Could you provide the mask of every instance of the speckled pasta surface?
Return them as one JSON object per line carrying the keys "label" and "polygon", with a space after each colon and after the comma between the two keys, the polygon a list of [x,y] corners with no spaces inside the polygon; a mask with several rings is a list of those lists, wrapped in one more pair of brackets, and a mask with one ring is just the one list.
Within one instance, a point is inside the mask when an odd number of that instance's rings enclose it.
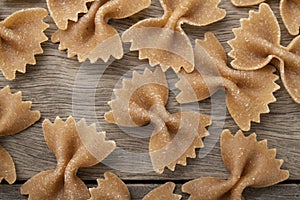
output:
{"label": "speckled pasta surface", "polygon": [[268,4],[263,3],[259,7],[258,13],[252,10],[249,13],[249,19],[241,19],[241,27],[233,30],[236,37],[228,42],[232,49],[232,51],[228,54],[234,59],[231,63],[234,68],[241,70],[255,70],[263,68],[272,63],[279,71],[283,83],[286,89],[295,102],[300,103],[300,79],[298,78],[300,75],[300,36],[294,38],[287,48],[280,45],[280,41],[281,35],[279,25],[275,16]]}
{"label": "speckled pasta surface", "polygon": [[35,55],[43,53],[43,49],[42,49],[40,44],[48,39],[44,33],[44,30],[48,28],[47,24],[42,21],[49,14],[46,10],[42,8],[33,8],[31,9],[21,10],[14,13],[8,17],[3,21],[0,22],[0,69],[7,80],[11,80],[15,79],[15,75],[16,71],[23,73],[26,73],[26,64],[36,65]]}
{"label": "speckled pasta surface", "polygon": [[106,172],[104,175],[104,179],[97,179],[98,186],[95,188],[90,188],[91,198],[88,200],[130,200],[130,194],[128,189],[124,182],[116,175],[110,172]]}
{"label": "speckled pasta surface", "polygon": [[227,66],[227,60],[225,51],[222,46],[213,33],[205,33],[205,40],[196,40],[195,54],[196,66],[195,70],[191,73],[187,73],[182,70],[178,73],[180,80],[175,86],[181,91],[176,98],[179,103],[189,103],[203,100],[213,95],[218,90],[224,88],[226,91],[226,104],[229,112],[236,123],[242,130],[246,131],[250,130],[251,125],[251,121],[256,122],[260,122],[260,114],[269,112],[268,104],[277,101],[272,93],[280,88],[275,82],[279,77],[274,74],[275,68],[270,66],[254,71],[241,71],[235,70]]}
{"label": "speckled pasta surface", "polygon": [[246,137],[240,130],[233,136],[229,130],[224,130],[221,136],[221,148],[222,158],[226,167],[230,173],[230,177],[226,180],[224,180],[212,177],[207,177],[196,179],[186,183],[182,187],[182,191],[191,195],[189,200],[237,200],[243,199],[242,194],[243,190],[247,187],[252,187],[256,188],[267,187],[278,183],[289,178],[289,171],[279,169],[283,163],[283,160],[276,160],[276,149],[268,149],[266,140],[258,141],[256,139],[256,134],[254,133]]}
{"label": "speckled pasta surface", "polygon": [[[21,188],[21,194],[28,195],[30,200],[51,199],[56,199],[67,200],[72,199],[85,200],[91,197],[88,189],[84,182],[76,176],[77,170],[82,167],[89,167],[97,164],[114,150],[116,145],[114,141],[105,141],[105,133],[97,133],[95,125],[88,126],[84,119],[83,119],[76,123],[74,119],[70,117],[65,121],[57,117],[53,123],[46,119],[43,123],[43,131],[46,142],[50,150],[55,154],[57,161],[57,166],[55,169],[42,172],[29,179]],[[91,138],[98,143],[97,149],[101,149],[102,154],[97,156],[97,158],[93,156],[88,147],[83,143],[81,138],[86,136]]]}
{"label": "speckled pasta surface", "polygon": [[142,200],[179,200],[181,199],[181,195],[174,194],[173,192],[175,188],[176,185],[174,183],[170,182],[169,182],[162,185],[149,192]]}
{"label": "speckled pasta surface", "polygon": [[71,21],[77,22],[78,20],[78,14],[81,13],[86,13],[88,10],[86,3],[87,4],[88,2],[92,2],[96,0],[47,0],[47,4],[50,14],[58,28],[62,30],[68,29],[67,28],[69,19]]}
{"label": "speckled pasta surface", "polygon": [[189,39],[181,27],[181,25],[185,23],[195,26],[204,26],[220,20],[224,18],[226,14],[225,10],[218,8],[219,0],[189,0],[185,1],[175,0],[172,1],[168,0],[159,0],[164,10],[164,15],[160,18],[152,18],[141,21],[134,25],[128,30],[124,32],[122,38],[124,42],[132,42],[131,50],[139,50],[139,59],[148,59],[151,66],[159,64],[164,71],[171,67],[176,73],[182,68],[188,72],[194,71],[193,53],[191,44]]}
{"label": "speckled pasta surface", "polygon": [[[8,85],[6,87],[0,90],[0,136],[6,136],[15,134],[20,132],[27,128],[33,124],[40,119],[40,111],[31,111],[31,106],[32,102],[28,101],[22,101],[22,96],[21,92],[12,94]],[[4,179],[10,184],[14,183],[16,179],[16,172],[15,168],[14,163],[10,155],[5,149],[0,146],[0,183]]]}
{"label": "speckled pasta surface", "polygon": [[[290,34],[293,35],[297,35],[299,34],[300,20],[300,14],[299,16],[300,8],[300,0],[280,0],[280,13],[285,26]],[[266,0],[232,0],[232,3],[236,6],[242,7],[256,5],[261,3],[265,1]]]}
{"label": "speckled pasta surface", "polygon": [[170,170],[175,170],[176,164],[186,165],[186,158],[196,158],[195,149],[203,147],[202,138],[208,135],[206,127],[211,124],[211,120],[209,116],[204,115],[194,112],[181,112],[172,114],[167,111],[165,106],[167,102],[169,91],[166,78],[164,73],[159,67],[153,72],[145,68],[143,75],[133,72],[132,80],[123,80],[123,88],[114,91],[116,98],[108,103],[112,110],[105,114],[106,121],[123,126],[132,127],[143,126],[150,123],[154,126],[154,130],[150,138],[149,145],[149,152],[154,170],[158,173],[162,173],[167,166]]}
{"label": "speckled pasta surface", "polygon": [[152,0],[132,0],[128,1],[124,0],[96,0],[91,3],[87,12],[75,22],[70,20],[67,27],[65,30],[57,30],[52,36],[52,42],[60,42],[59,47],[60,50],[68,49],[68,58],[77,55],[79,62],[82,62],[88,59],[93,63],[97,61],[100,58],[106,62],[112,56],[120,60],[123,56],[123,49],[121,40],[117,31],[114,27],[108,24],[109,19],[122,19],[130,16],[150,6]]}

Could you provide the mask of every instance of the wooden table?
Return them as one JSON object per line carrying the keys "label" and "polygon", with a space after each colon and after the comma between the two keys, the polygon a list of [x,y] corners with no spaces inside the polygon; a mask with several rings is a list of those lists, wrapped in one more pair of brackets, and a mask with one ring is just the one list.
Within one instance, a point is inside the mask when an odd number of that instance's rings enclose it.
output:
{"label": "wooden table", "polygon": [[[57,115],[64,119],[76,112],[76,118],[86,117],[88,108],[84,108],[86,102],[82,101],[81,110],[74,110],[74,100],[80,103],[74,96],[74,83],[78,75],[81,64],[77,62],[77,58],[67,58],[66,52],[58,50],[58,45],[48,41],[42,44],[44,54],[36,56],[37,66],[27,66],[27,74],[18,73],[15,81],[7,81],[1,74],[0,81],[1,88],[7,85],[11,86],[13,92],[22,91],[24,100],[29,100],[33,102],[33,108],[41,111],[42,117],[35,125],[17,135],[1,138],[0,144],[11,153],[16,165],[18,179],[14,185],[8,185],[4,182],[0,184],[0,199],[25,199],[26,196],[20,195],[19,188],[27,180],[34,175],[42,171],[55,168],[56,162],[54,155],[50,152],[45,143],[41,127],[44,119],[54,120]],[[282,88],[274,94],[278,101],[270,105],[271,113],[262,115],[260,124],[252,123],[251,132],[256,132],[259,140],[267,139],[269,147],[277,149],[277,158],[286,160],[282,168],[290,170],[290,179],[275,186],[259,189],[246,189],[244,195],[246,199],[300,199],[300,106],[291,99],[279,80],[278,82]],[[125,172],[134,168],[134,162],[121,157],[115,158],[111,156],[107,158],[110,164],[118,163],[122,167],[122,171],[101,164],[85,169],[80,169],[78,175],[90,186],[96,186],[96,178],[102,178],[104,172],[111,171],[119,175],[129,187],[133,199],[140,199],[153,188],[168,181],[174,181],[177,185],[176,193],[180,193],[181,185],[187,181],[198,177],[209,176],[228,178],[228,173],[224,167],[220,154],[219,141],[205,158],[188,159],[188,167],[178,166],[174,172],[167,170],[161,175],[152,172],[138,173]],[[128,152],[148,153],[148,136],[142,137],[128,134],[122,129],[115,125],[104,123],[103,114],[109,110],[107,103],[111,98],[113,89],[120,78],[134,66],[138,66],[147,63],[147,61],[138,61],[138,52],[130,52],[125,54],[123,59],[115,61],[107,67],[96,89],[95,98],[95,112],[100,125],[107,133],[108,138],[116,141],[118,146]],[[251,8],[236,8],[227,0],[223,0],[219,6],[227,10],[227,17],[221,21],[205,27],[195,27],[184,25],[184,29],[192,39],[203,38],[203,34],[208,31],[214,32],[228,53],[230,49],[226,42],[233,37],[231,29],[239,26],[239,18],[247,18],[249,9],[257,9],[257,5]],[[158,0],[153,0],[151,7],[133,16],[123,20],[113,20],[109,22],[122,32],[141,19],[163,15]],[[46,7],[45,0],[1,0],[0,5],[0,21],[15,11],[25,8],[36,7]],[[292,38],[287,32],[282,23],[279,13],[279,0],[268,1],[276,14],[282,29],[282,42],[284,46],[288,45]],[[224,127],[234,132],[239,129],[228,114],[220,119],[225,121]],[[171,93],[168,105],[169,111],[174,112],[181,106],[174,99],[175,95]],[[209,99],[198,104],[202,113],[209,113],[211,109],[211,102]],[[56,28],[52,20],[49,16],[45,21],[50,24],[50,28],[45,31],[49,39]],[[176,76],[170,72],[170,84],[175,84]],[[90,93],[88,87],[80,97]],[[220,109],[220,113],[224,108],[220,106],[213,109]],[[187,199],[188,195],[184,194],[182,199]],[[143,166],[139,169],[143,172]]]}

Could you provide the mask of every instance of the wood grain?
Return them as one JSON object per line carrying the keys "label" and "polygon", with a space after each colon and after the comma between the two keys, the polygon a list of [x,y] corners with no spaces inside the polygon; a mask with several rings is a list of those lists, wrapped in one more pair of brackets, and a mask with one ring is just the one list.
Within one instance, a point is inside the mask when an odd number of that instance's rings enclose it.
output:
{"label": "wood grain", "polygon": [[[25,100],[33,101],[33,109],[41,110],[42,118],[35,125],[17,135],[1,138],[0,143],[11,153],[17,168],[18,181],[25,181],[40,171],[55,168],[56,161],[53,155],[48,149],[44,140],[41,126],[44,119],[54,120],[57,115],[65,119],[69,116],[76,114],[76,118],[89,117],[89,111],[94,109],[100,127],[107,132],[108,138],[116,141],[119,148],[128,153],[134,152],[143,155],[147,154],[148,150],[149,133],[151,133],[151,128],[134,130],[122,128],[105,122],[102,115],[109,110],[107,103],[112,97],[112,90],[121,78],[134,67],[143,65],[148,62],[138,60],[138,52],[129,52],[120,60],[114,60],[105,70],[98,65],[88,66],[89,71],[84,79],[77,80],[80,69],[85,69],[83,64],[78,63],[76,58],[67,58],[66,52],[57,50],[58,45],[48,41],[42,44],[44,54],[36,56],[37,66],[27,66],[27,74],[18,74],[15,80],[9,82],[0,74],[0,88],[10,84],[13,92],[22,91]],[[282,88],[274,94],[278,101],[270,105],[271,113],[262,115],[260,124],[253,123],[251,132],[256,132],[259,140],[267,139],[269,147],[277,149],[277,157],[286,160],[282,168],[290,170],[290,182],[300,182],[300,105],[293,102],[279,80],[277,82]],[[104,172],[109,170],[118,174],[122,179],[136,181],[140,180],[159,181],[175,180],[184,181],[203,176],[214,176],[222,178],[228,177],[228,173],[223,164],[220,153],[219,143],[218,141],[205,158],[189,159],[187,167],[177,166],[175,172],[166,170],[164,174],[160,175],[148,170],[149,160],[133,160],[127,159],[122,155],[114,153],[105,160],[106,165],[102,164],[79,171],[79,176],[87,181],[101,177]],[[226,42],[234,37],[230,29],[239,27],[239,19],[248,17],[248,12],[251,8],[257,10],[257,6],[245,8],[236,8],[227,0],[222,0],[220,7],[227,10],[227,15],[224,20],[205,27],[195,27],[184,25],[183,27],[192,40],[203,38],[203,34],[208,31],[214,32],[225,48],[228,53],[230,49]],[[210,130],[211,138],[217,138],[220,133],[218,127],[224,120],[224,126],[220,127],[236,132],[238,128],[227,112],[224,116],[223,92],[219,92],[211,98],[196,104],[182,106],[186,109],[198,110],[203,113],[210,114],[213,110],[217,114],[215,124]],[[299,185],[276,185],[270,188],[255,190],[247,190],[244,196],[248,199],[299,199]],[[133,16],[123,20],[114,20],[110,22],[120,33],[138,21],[144,18],[162,16],[162,10],[157,0],[153,0],[151,7]],[[5,0],[0,2],[0,21],[15,11],[25,8],[34,7],[46,7],[45,1],[35,0]],[[0,199],[20,199],[17,193],[19,185],[8,186],[0,184]],[[279,14],[278,1],[267,1],[271,6],[279,20],[282,31],[282,45],[287,46],[292,38],[287,32],[283,25]],[[140,199],[140,195],[149,191],[154,185],[130,185],[134,194],[134,199]],[[181,106],[174,99],[177,90],[170,94],[168,108],[172,113],[179,110]],[[49,16],[45,21],[50,24],[50,28],[46,30],[46,35],[50,38],[56,28]],[[172,72],[168,70],[169,83],[173,89],[177,78]],[[94,75],[103,73],[100,81],[96,83],[95,95],[90,95],[94,89],[93,84],[99,77]],[[137,168],[141,173],[127,172]],[[88,102],[95,97],[94,106]],[[78,92],[74,93],[75,83]],[[212,105],[212,101],[219,102]]]}
{"label": "wood grain", "polygon": [[[300,185],[294,184],[281,184],[283,185],[278,185],[270,187],[266,189],[247,188],[244,193],[244,197],[248,200],[283,200],[281,199],[290,200],[295,200],[300,198]],[[127,184],[132,200],[140,200],[148,193],[152,190],[161,185],[159,184]],[[15,200],[26,199],[27,196],[21,195],[19,191],[21,186],[22,185],[16,184],[11,186],[5,185],[0,185],[1,194],[0,198],[3,199]],[[175,191],[176,194],[182,195],[182,199],[188,199],[188,194],[181,192],[181,184],[177,184]],[[96,187],[96,184],[88,184],[88,188]]]}

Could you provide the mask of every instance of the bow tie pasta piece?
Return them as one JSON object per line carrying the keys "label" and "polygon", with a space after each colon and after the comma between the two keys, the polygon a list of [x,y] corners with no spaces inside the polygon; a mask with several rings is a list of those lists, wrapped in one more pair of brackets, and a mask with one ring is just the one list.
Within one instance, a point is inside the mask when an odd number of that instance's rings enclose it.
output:
{"label": "bow tie pasta piece", "polygon": [[227,66],[227,61],[226,54],[222,46],[213,33],[205,33],[205,40],[196,40],[195,54],[196,60],[196,69],[191,73],[187,73],[183,70],[178,73],[180,80],[175,86],[181,90],[179,95],[176,98],[179,103],[189,103],[203,100],[211,96],[219,89],[225,88],[226,92],[226,102],[229,112],[236,123],[242,130],[246,131],[250,130],[251,122],[252,121],[260,123],[260,114],[269,112],[268,104],[276,101],[276,100],[272,93],[279,89],[279,87],[275,82],[278,78],[278,76],[274,74],[275,69],[270,66],[254,71],[242,71],[234,70]]}
{"label": "bow tie pasta piece", "polygon": [[31,9],[23,10],[16,12],[4,20],[0,22],[0,69],[7,80],[11,80],[15,79],[15,75],[16,71],[23,73],[27,72],[26,71],[26,64],[36,65],[35,55],[43,53],[43,51],[40,44],[48,39],[43,32],[49,26],[42,21],[48,14],[46,10],[41,8],[33,8]]}
{"label": "bow tie pasta piece", "polygon": [[88,200],[130,200],[130,194],[128,189],[124,182],[117,176],[114,174],[110,172],[106,172],[104,175],[104,179],[97,179],[98,184],[98,188],[90,188],[91,198]]}
{"label": "bow tie pasta piece", "polygon": [[108,103],[112,110],[105,114],[106,121],[123,126],[134,127],[146,125],[150,123],[154,126],[154,130],[150,138],[149,149],[151,159],[154,170],[158,173],[162,173],[167,166],[170,170],[175,170],[176,164],[186,165],[186,157],[196,158],[195,149],[203,147],[202,138],[208,135],[208,133],[205,127],[209,126],[212,123],[210,117],[193,112],[183,112],[171,114],[165,108],[168,98],[169,91],[165,75],[161,69],[162,68],[157,68],[153,74],[150,70],[146,69],[142,75],[141,75],[134,71],[132,80],[123,80],[123,88],[115,90],[116,99]]}
{"label": "bow tie pasta piece", "polygon": [[0,146],[0,182],[1,183],[4,178],[9,184],[13,184],[16,180],[16,173],[15,166],[13,160],[10,155],[4,148]]}
{"label": "bow tie pasta piece", "polygon": [[182,187],[182,191],[191,195],[189,199],[192,200],[233,200],[242,199],[242,192],[247,187],[261,188],[271,186],[289,178],[289,172],[280,168],[283,163],[283,160],[276,160],[276,149],[268,149],[266,140],[260,141],[256,141],[256,134],[254,133],[247,137],[239,130],[234,137],[229,130],[224,130],[221,136],[221,148],[222,158],[226,167],[231,174],[228,180],[223,180],[212,177],[207,177],[196,179],[184,184]]}
{"label": "bow tie pasta piece", "polygon": [[77,22],[78,18],[78,14],[82,13],[86,13],[88,10],[86,3],[87,4],[88,2],[92,2],[96,0],[47,0],[47,4],[50,14],[58,28],[62,30],[68,29],[67,28],[68,24],[68,20],[72,21]]}
{"label": "bow tie pasta piece", "polygon": [[[300,8],[300,0],[281,0],[280,3],[280,14],[282,18],[284,24],[288,31],[291,35],[297,35],[299,34],[300,20],[300,14],[299,16]],[[259,4],[265,1],[266,0],[232,0],[232,2],[235,6],[239,6],[239,7],[255,5]]]}
{"label": "bow tie pasta piece", "polygon": [[171,182],[169,182],[153,190],[146,195],[142,200],[179,200],[181,199],[181,195],[173,194],[173,192],[175,188],[175,184]]}
{"label": "bow tie pasta piece", "polygon": [[165,72],[170,66],[176,73],[182,68],[189,73],[193,71],[194,67],[193,54],[192,46],[189,39],[180,26],[184,23],[196,26],[204,26],[220,20],[224,18],[226,14],[225,10],[218,8],[219,0],[186,0],[182,1],[176,0],[168,1],[170,0],[159,0],[164,10],[164,15],[160,18],[150,18],[139,22],[123,33],[122,38],[124,42],[132,42],[131,50],[139,50],[139,59],[148,59],[151,66],[159,64]]}
{"label": "bow tie pasta piece", "polygon": [[66,30],[59,30],[54,33],[52,37],[52,42],[60,42],[59,49],[62,50],[68,49],[68,57],[78,56],[79,63],[88,59],[93,63],[97,61],[100,57],[106,63],[111,55],[117,59],[121,59],[123,55],[123,49],[121,40],[117,31],[115,28],[108,24],[108,19],[122,19],[130,16],[150,6],[152,0],[133,0],[129,1],[123,0],[95,0],[91,5],[87,13],[82,16],[77,22],[70,21]]}
{"label": "bow tie pasta piece", "polygon": [[288,31],[291,35],[298,35],[299,33],[300,21],[300,17],[299,12],[300,14],[300,0],[292,0],[294,1],[286,0],[281,0],[280,3],[280,11],[284,24]]}
{"label": "bow tie pasta piece", "polygon": [[234,59],[231,63],[234,68],[242,70],[253,70],[260,69],[266,66],[270,63],[276,67],[280,73],[282,81],[286,89],[295,102],[300,103],[300,79],[298,78],[300,75],[300,55],[299,51],[300,45],[300,36],[296,37],[287,48],[280,45],[280,31],[278,23],[274,14],[271,9],[267,4],[264,3],[259,6],[259,12],[249,11],[249,19],[241,19],[241,27],[233,30],[236,38],[228,42],[232,49],[232,51],[228,54]]}
{"label": "bow tie pasta piece", "polygon": [[[13,94],[11,92],[9,86],[7,86],[0,91],[0,136],[4,136],[11,135],[18,133],[24,130],[33,124],[40,119],[40,111],[31,111],[31,106],[32,102],[26,101],[28,102],[22,102],[22,96],[21,92]],[[14,164],[12,159],[8,152],[0,146],[0,183],[4,179],[10,184],[14,183],[16,179],[16,172]]]}
{"label": "bow tie pasta piece", "polygon": [[22,100],[22,93],[18,92],[14,94],[11,93],[9,86],[7,86],[1,90],[0,91],[0,114],[1,118],[0,123],[0,136],[12,135],[20,132],[24,130],[33,124],[40,119],[40,112],[38,111],[30,111],[32,102],[28,101],[24,102]]}
{"label": "bow tie pasta piece", "polygon": [[[111,141],[105,141],[105,133],[97,133],[95,125],[88,126],[84,119],[76,123],[72,117],[70,117],[64,122],[58,116],[53,124],[48,120],[43,121],[43,128],[44,136],[49,149],[55,154],[57,161],[57,165],[56,169],[42,172],[36,175],[26,182],[21,188],[21,193],[25,195],[29,195],[29,199],[88,199],[90,196],[88,189],[84,182],[76,176],[78,168],[94,166],[110,154],[115,148],[115,142]],[[89,151],[88,142],[82,143],[88,139],[94,141],[93,146],[98,145],[92,148],[98,148],[101,154],[95,156]]]}
{"label": "bow tie pasta piece", "polygon": [[[120,178],[114,174],[110,172],[106,172],[104,175],[104,179],[97,179],[98,184],[98,188],[90,188],[91,198],[88,200],[130,200],[130,194],[128,188]],[[147,194],[143,199],[144,200],[179,200],[181,199],[181,195],[173,194],[173,192],[175,188],[175,184],[171,182],[169,182],[157,188],[156,188]]]}

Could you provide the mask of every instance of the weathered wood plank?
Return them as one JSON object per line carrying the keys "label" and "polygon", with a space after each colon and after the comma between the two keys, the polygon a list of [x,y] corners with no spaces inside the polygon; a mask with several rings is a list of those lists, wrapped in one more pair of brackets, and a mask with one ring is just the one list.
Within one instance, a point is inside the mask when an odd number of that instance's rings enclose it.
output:
{"label": "weathered wood plank", "polygon": [[[267,200],[265,199],[280,200],[284,199],[287,200],[295,200],[299,199],[300,195],[300,185],[293,184],[285,185],[278,185],[266,188],[257,189],[253,188],[248,188],[244,191],[243,196],[248,200]],[[157,184],[127,184],[131,195],[131,200],[140,200],[148,193],[153,189],[161,185]],[[14,185],[5,185],[1,184],[0,187],[0,199],[6,199],[13,200],[26,199],[26,196],[20,194],[20,189],[21,185],[18,184]],[[181,186],[179,183],[176,188],[175,193],[182,195],[182,200],[188,199],[189,195],[181,192]],[[89,183],[88,187],[96,187],[96,185],[90,185]]]}
{"label": "weathered wood plank", "polygon": [[[26,180],[41,171],[55,167],[55,159],[48,149],[44,141],[41,127],[43,119],[48,118],[53,121],[57,115],[65,118],[77,111],[77,118],[88,115],[87,111],[91,108],[85,101],[81,101],[81,108],[74,111],[72,101],[85,100],[90,98],[86,94],[95,88],[83,88],[81,97],[77,99],[73,92],[74,82],[81,65],[75,58],[67,58],[66,53],[57,50],[58,44],[53,44],[49,41],[43,44],[44,54],[37,56],[37,66],[28,66],[26,74],[17,74],[16,80],[10,82],[5,80],[1,74],[0,79],[0,88],[9,84],[14,92],[21,90],[25,100],[33,100],[33,108],[41,110],[42,118],[38,123],[18,135],[2,138],[0,142],[11,154],[16,164],[18,176],[18,180]],[[275,93],[278,101],[270,106],[271,113],[262,115],[261,124],[253,124],[252,128],[258,135],[258,139],[268,139],[270,147],[277,148],[278,158],[285,160],[284,169],[290,170],[290,180],[300,180],[300,106],[293,102],[278,80],[281,85],[281,89]],[[226,178],[228,174],[222,162],[220,154],[219,143],[216,143],[215,148],[203,159],[189,159],[187,167],[178,166],[175,172],[167,171],[162,176],[149,171],[143,164],[138,165],[122,156],[114,154],[103,162],[110,165],[113,169],[102,164],[86,169],[80,170],[79,175],[85,180],[94,180],[106,171],[111,170],[120,174],[121,178],[128,180],[179,180],[186,180],[202,176],[214,176],[222,178]],[[110,109],[105,103],[111,99],[112,89],[121,77],[134,66],[142,65],[148,62],[138,60],[136,51],[125,54],[123,59],[112,63],[105,71],[100,83],[98,84],[95,96],[95,108],[97,117],[102,128],[107,132],[108,138],[116,140],[118,146],[128,152],[147,153],[149,132],[140,132],[138,137],[131,129],[121,129],[114,125],[106,123],[103,119],[103,114]],[[231,49],[225,42],[234,37],[230,29],[239,27],[239,18],[248,17],[248,8],[236,8],[232,6],[229,0],[222,0],[221,7],[227,9],[227,17],[223,20],[212,25],[201,27],[183,26],[191,39],[202,38],[204,32],[211,31],[215,33],[225,47],[227,52]],[[123,31],[139,20],[151,16],[160,16],[162,12],[157,0],[153,0],[151,7],[134,16],[124,20],[114,20],[110,22],[117,27],[119,31]],[[0,2],[0,21],[16,10],[29,7],[46,7],[45,3],[37,0],[12,0]],[[225,120],[224,127],[236,132],[238,128],[228,114],[222,118],[223,105],[219,104],[214,109],[220,112],[220,121]],[[211,103],[209,99],[199,104],[201,112],[209,114],[211,110]],[[286,31],[279,19],[283,35],[282,44],[287,45],[292,38]],[[174,100],[174,94],[170,99],[168,107],[172,113],[178,110],[179,106]],[[52,25],[45,33],[50,37],[55,30],[55,26],[49,17],[46,21]],[[277,16],[279,16],[278,1],[269,1]],[[130,170],[135,170],[145,173],[129,173]],[[169,82],[174,83],[176,79],[172,74],[173,79]],[[284,190],[274,191],[278,195]],[[212,130],[210,134],[219,134]],[[149,166],[149,160],[144,163]]]}

